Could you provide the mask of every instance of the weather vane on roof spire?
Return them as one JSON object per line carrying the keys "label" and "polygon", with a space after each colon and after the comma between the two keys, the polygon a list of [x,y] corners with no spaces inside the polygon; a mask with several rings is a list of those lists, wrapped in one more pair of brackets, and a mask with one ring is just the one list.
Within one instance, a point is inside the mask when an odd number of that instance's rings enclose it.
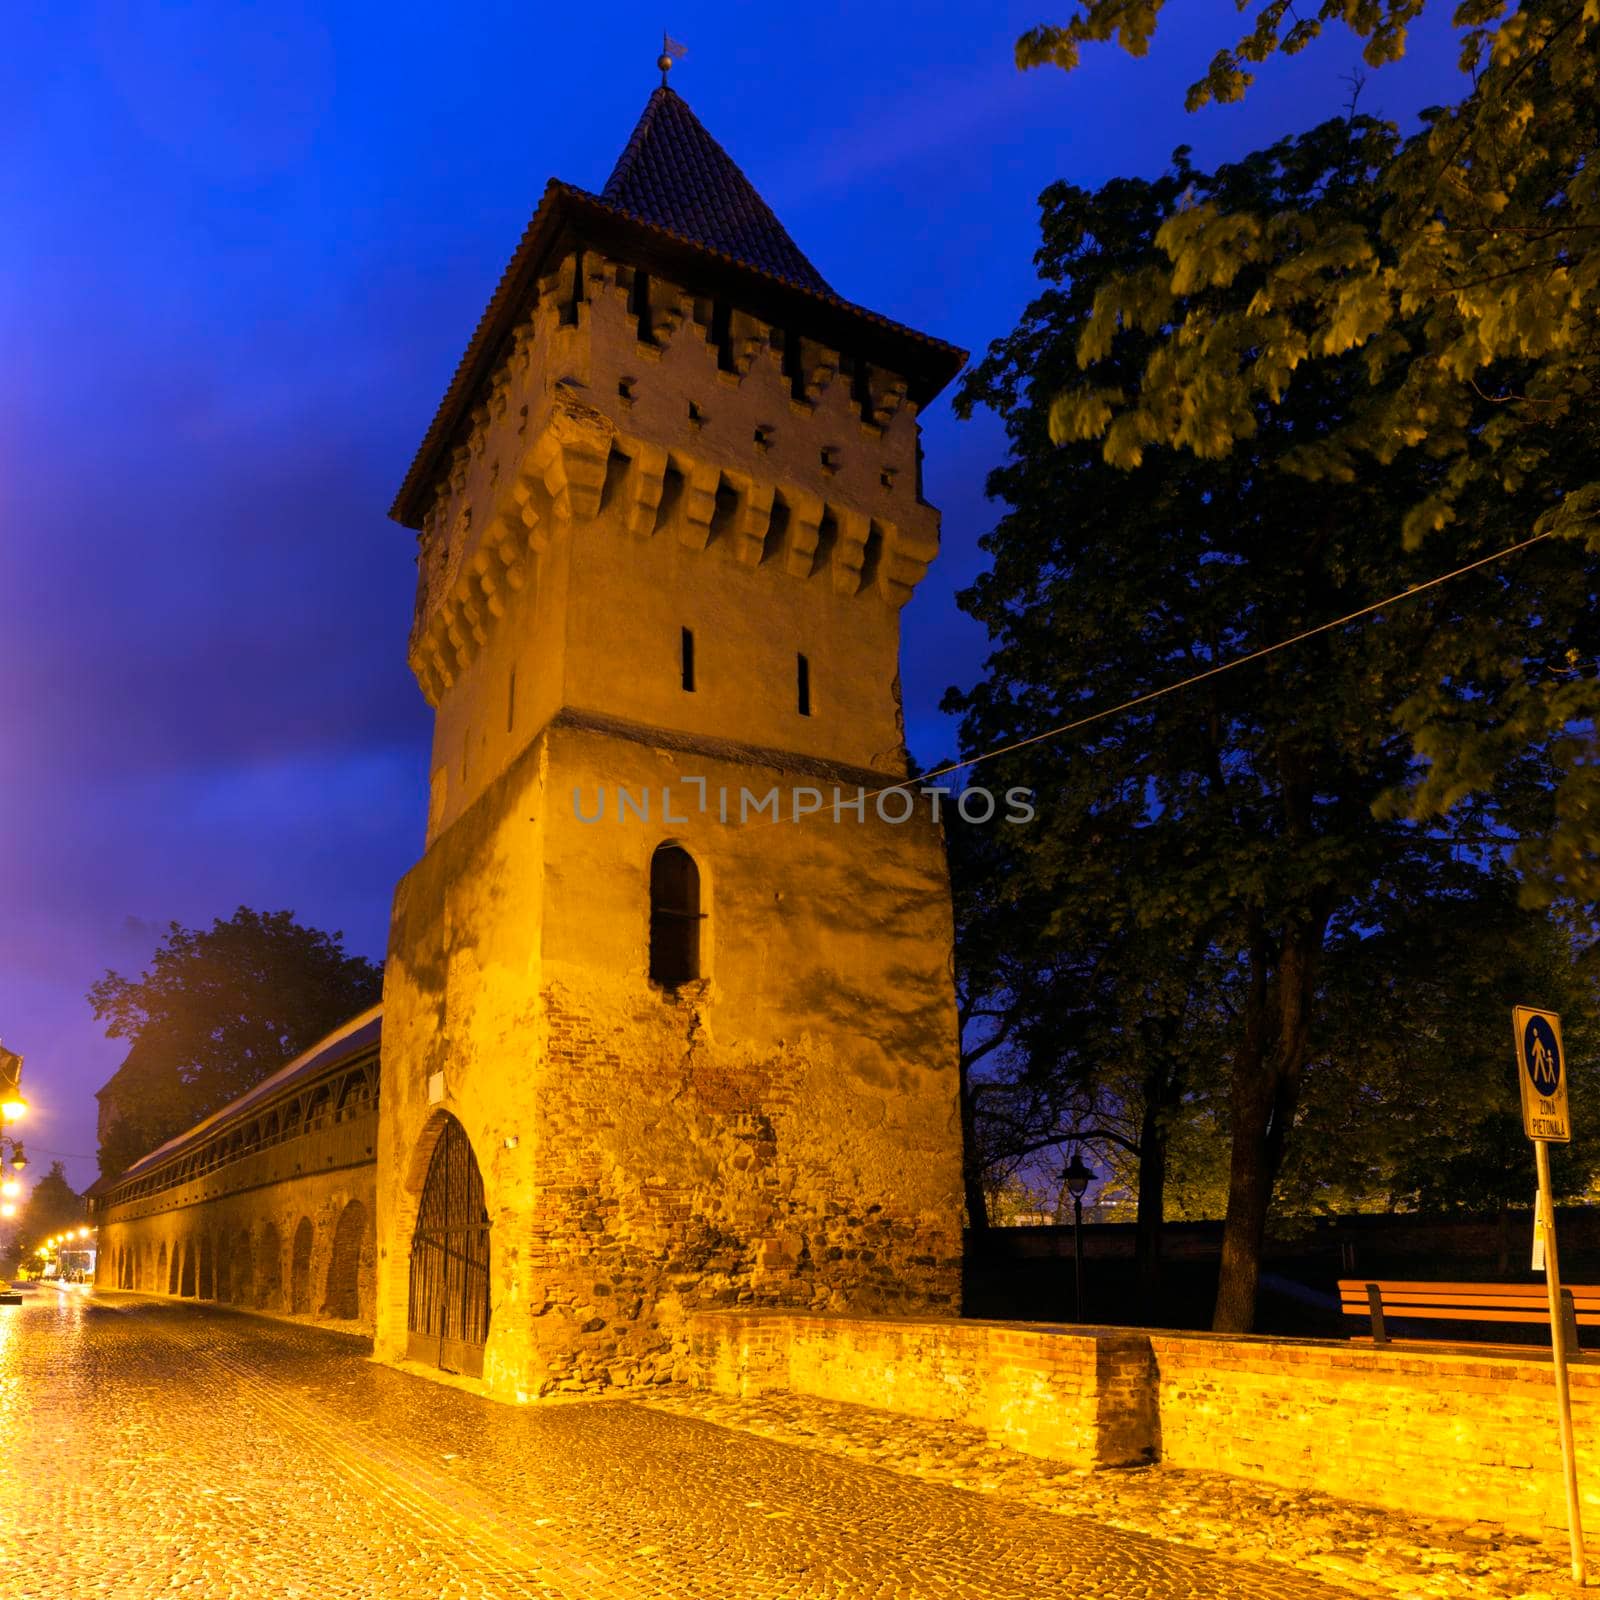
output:
{"label": "weather vane on roof spire", "polygon": [[673,40],[664,29],[662,52],[657,64],[662,76],[662,86],[666,87],[668,83],[668,75],[675,60],[680,59],[687,54],[687,46]]}

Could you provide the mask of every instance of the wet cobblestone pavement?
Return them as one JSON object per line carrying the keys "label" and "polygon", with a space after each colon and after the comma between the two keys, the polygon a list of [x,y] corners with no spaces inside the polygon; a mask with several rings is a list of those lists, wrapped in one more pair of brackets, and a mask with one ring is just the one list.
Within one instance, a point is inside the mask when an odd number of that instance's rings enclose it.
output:
{"label": "wet cobblestone pavement", "polygon": [[1047,1510],[1256,1562],[1284,1565],[1344,1584],[1365,1595],[1415,1600],[1544,1600],[1576,1593],[1567,1576],[1568,1546],[1561,1532],[1538,1538],[1485,1522],[1418,1517],[1211,1472],[1158,1467],[1100,1472],[1028,1455],[995,1443],[980,1429],[774,1391],[743,1399],[675,1387],[652,1392],[648,1405],[960,1488],[1015,1499]]}
{"label": "wet cobblestone pavement", "polygon": [[169,1301],[47,1292],[0,1314],[0,1508],[0,1593],[44,1600],[192,1596],[388,1600],[690,1600],[944,1600],[1055,1596],[1081,1600],[1340,1600],[1350,1589],[996,1496],[974,1493],[659,1407],[609,1400],[513,1409],[370,1362],[355,1339]]}

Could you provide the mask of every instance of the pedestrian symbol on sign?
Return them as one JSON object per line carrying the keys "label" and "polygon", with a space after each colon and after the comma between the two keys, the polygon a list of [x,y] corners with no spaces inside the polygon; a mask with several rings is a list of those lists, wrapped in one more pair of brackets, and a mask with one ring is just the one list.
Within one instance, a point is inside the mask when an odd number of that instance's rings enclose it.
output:
{"label": "pedestrian symbol on sign", "polygon": [[1560,1044],[1547,1018],[1537,1013],[1528,1019],[1524,1031],[1524,1057],[1529,1077],[1537,1093],[1544,1096],[1553,1095],[1559,1086],[1561,1074],[1561,1055]]}
{"label": "pedestrian symbol on sign", "polygon": [[1569,1142],[1570,1136],[1567,1086],[1559,1015],[1553,1012],[1527,1007],[1515,1007],[1513,1019],[1519,1069],[1518,1077],[1526,1136],[1536,1141]]}

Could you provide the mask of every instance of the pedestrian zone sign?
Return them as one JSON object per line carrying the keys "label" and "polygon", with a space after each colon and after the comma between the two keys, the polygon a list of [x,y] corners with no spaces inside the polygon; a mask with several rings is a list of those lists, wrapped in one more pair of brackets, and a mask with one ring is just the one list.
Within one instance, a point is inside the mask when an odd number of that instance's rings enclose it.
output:
{"label": "pedestrian zone sign", "polygon": [[1518,1078],[1525,1132],[1532,1141],[1571,1142],[1567,1081],[1559,1015],[1553,1012],[1519,1006],[1513,1008],[1513,1021],[1518,1067]]}

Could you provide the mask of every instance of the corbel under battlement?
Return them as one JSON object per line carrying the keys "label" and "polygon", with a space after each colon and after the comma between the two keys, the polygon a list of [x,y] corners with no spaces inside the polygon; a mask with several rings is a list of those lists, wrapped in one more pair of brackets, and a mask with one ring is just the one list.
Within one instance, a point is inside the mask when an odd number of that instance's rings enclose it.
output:
{"label": "corbel under battlement", "polygon": [[[826,581],[839,596],[870,594],[896,609],[907,601],[938,549],[938,514],[925,505],[908,506],[911,517],[894,521],[799,483],[732,468],[685,445],[665,446],[631,433],[567,384],[556,384],[536,425],[521,417],[509,392],[484,426],[508,427],[513,416],[522,424],[515,470],[495,473],[490,513],[479,523],[465,504],[448,520],[452,497],[441,496],[424,530],[422,579],[409,663],[433,706],[476,657],[514,593],[536,580],[537,564],[553,538],[578,526],[610,522],[623,536],[638,539],[673,538],[689,549],[723,554],[752,569],[770,561],[793,579]],[[470,443],[462,451],[469,463],[475,458]]]}

